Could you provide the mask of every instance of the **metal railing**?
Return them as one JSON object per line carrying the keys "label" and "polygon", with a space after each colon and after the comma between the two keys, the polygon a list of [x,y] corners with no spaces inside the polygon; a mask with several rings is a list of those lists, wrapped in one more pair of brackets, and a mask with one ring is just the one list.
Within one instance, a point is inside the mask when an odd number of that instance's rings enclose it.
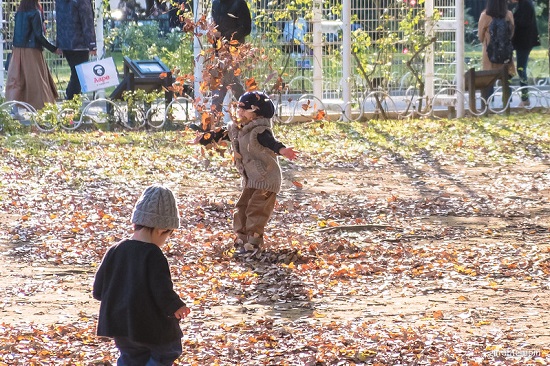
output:
{"label": "metal railing", "polygon": [[[391,95],[385,90],[367,90],[356,95],[353,102],[353,108],[348,108],[344,105],[326,100],[321,100],[310,94],[294,95],[284,93],[270,95],[276,107],[274,122],[279,123],[319,120],[341,121],[346,120],[357,121],[372,118],[393,118],[397,119],[418,118],[438,118],[451,117],[452,112],[458,108],[456,95],[461,92],[452,86],[439,89],[433,98],[419,97],[412,88],[406,89],[402,95]],[[138,109],[129,109],[126,103],[102,98],[85,101],[80,110],[62,109],[57,112],[56,123],[47,122],[35,108],[25,102],[11,101],[0,104],[0,108],[11,118],[32,126],[42,132],[51,132],[57,130],[73,131],[86,128],[139,130],[144,129],[162,129],[179,125],[184,128],[195,120],[195,113],[192,100],[185,98],[176,98],[167,105],[163,99],[159,99],[146,108]],[[471,110],[466,102],[464,108],[470,116],[480,116],[488,113],[504,114],[511,108],[518,110],[530,110],[534,109],[550,112],[550,90],[544,86],[511,87],[511,97],[506,101],[502,101],[502,89],[498,84],[493,94],[486,100],[476,93],[476,110]],[[521,97],[526,91],[529,96],[529,104],[522,103]],[[353,111],[346,116],[348,110]],[[465,94],[463,100],[468,100]]]}

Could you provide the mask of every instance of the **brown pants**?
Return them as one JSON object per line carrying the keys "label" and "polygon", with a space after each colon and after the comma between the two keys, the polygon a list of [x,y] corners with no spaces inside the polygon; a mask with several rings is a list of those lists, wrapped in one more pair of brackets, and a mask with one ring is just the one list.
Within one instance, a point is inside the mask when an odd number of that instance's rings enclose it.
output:
{"label": "brown pants", "polygon": [[255,245],[259,245],[263,244],[263,236],[265,227],[273,212],[276,199],[276,193],[268,191],[249,188],[245,188],[242,193],[236,205],[236,210],[233,223],[234,231],[241,240],[245,243],[249,243]]}

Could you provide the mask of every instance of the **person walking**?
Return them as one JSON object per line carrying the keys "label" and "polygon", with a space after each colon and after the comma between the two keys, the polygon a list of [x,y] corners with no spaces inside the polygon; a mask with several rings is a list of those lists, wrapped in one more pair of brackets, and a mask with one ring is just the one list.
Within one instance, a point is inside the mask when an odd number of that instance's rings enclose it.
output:
{"label": "person walking", "polygon": [[[252,23],[250,11],[245,0],[214,0],[212,4],[212,18],[217,27],[217,31],[220,35],[214,42],[215,47],[236,47],[245,42],[245,38],[251,33]],[[219,87],[212,91],[212,109],[214,113],[222,114],[222,110],[223,102],[226,96],[228,88],[230,88],[234,97],[238,99],[243,94],[245,90],[239,77],[235,75],[236,65],[231,65],[225,60],[221,60],[221,73],[222,75]]]}
{"label": "person walking", "polygon": [[70,67],[70,79],[66,89],[66,100],[72,100],[75,94],[81,94],[81,85],[76,70],[76,66],[89,60],[90,55],[95,56],[97,52],[96,47],[96,38],[94,24],[94,15],[91,0],[56,0],[57,47],[61,49]]}
{"label": "person walking", "polygon": [[[516,72],[512,56],[506,63],[499,63],[491,62],[488,52],[488,46],[491,41],[490,28],[493,19],[504,19],[508,25],[509,39],[511,40],[514,30],[514,21],[512,12],[508,10],[507,4],[507,0],[487,0],[486,8],[481,14],[478,23],[478,37],[482,45],[482,70],[500,70],[506,64],[509,76],[510,77],[514,76]],[[494,85],[492,85],[482,91],[482,97],[486,100],[494,93]]]}
{"label": "person walking", "polygon": [[171,365],[182,353],[180,321],[190,313],[189,309],[174,290],[168,262],[161,248],[173,231],[179,227],[179,214],[175,197],[169,189],[159,185],[153,185],[146,188],[137,202],[133,211],[131,220],[134,226],[134,233],[130,238],[125,239],[108,249],[96,273],[93,288],[93,297],[101,302],[96,335],[114,338],[115,343],[120,352],[116,365]]}
{"label": "person walking", "polygon": [[534,6],[532,0],[512,0],[517,6],[514,10],[513,14],[515,29],[512,41],[516,54],[516,59],[517,71],[520,81],[520,88],[522,86],[520,107],[528,106],[530,105],[528,89],[524,87],[528,86],[527,66],[530,53],[533,48],[540,45],[539,35],[536,22],[536,18]]}
{"label": "person walking", "polygon": [[22,0],[15,15],[15,21],[12,54],[8,69],[5,96],[7,101],[21,101],[29,104],[38,110],[43,108],[46,103],[55,103],[58,96],[57,88],[43,56],[43,47],[52,52],[59,52],[56,47],[45,38],[44,33],[43,14],[41,5],[38,0]]}
{"label": "person walking", "polygon": [[220,37],[227,42],[236,41],[239,43],[244,43],[246,38],[251,32],[251,27],[252,23],[250,11],[245,0],[214,0],[212,4],[212,18],[217,27],[217,31],[220,33]]}

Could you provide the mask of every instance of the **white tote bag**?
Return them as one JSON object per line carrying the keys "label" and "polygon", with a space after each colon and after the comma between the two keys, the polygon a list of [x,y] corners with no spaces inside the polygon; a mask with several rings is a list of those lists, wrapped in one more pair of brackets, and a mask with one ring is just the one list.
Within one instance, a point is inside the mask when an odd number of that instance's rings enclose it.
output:
{"label": "white tote bag", "polygon": [[77,73],[83,93],[90,92],[118,85],[119,83],[117,70],[112,57],[84,63],[76,66]]}

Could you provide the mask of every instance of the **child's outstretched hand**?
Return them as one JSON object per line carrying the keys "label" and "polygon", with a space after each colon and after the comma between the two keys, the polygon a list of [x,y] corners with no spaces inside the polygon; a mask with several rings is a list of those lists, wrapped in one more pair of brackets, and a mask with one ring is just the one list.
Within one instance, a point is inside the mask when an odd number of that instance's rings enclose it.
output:
{"label": "child's outstretched hand", "polygon": [[184,319],[190,313],[190,309],[188,307],[184,306],[183,306],[177,310],[174,314],[175,318],[179,319],[180,320]]}
{"label": "child's outstretched hand", "polygon": [[294,150],[292,147],[285,147],[287,148],[282,148],[279,150],[279,154],[289,159],[290,160],[295,160],[299,152]]}

